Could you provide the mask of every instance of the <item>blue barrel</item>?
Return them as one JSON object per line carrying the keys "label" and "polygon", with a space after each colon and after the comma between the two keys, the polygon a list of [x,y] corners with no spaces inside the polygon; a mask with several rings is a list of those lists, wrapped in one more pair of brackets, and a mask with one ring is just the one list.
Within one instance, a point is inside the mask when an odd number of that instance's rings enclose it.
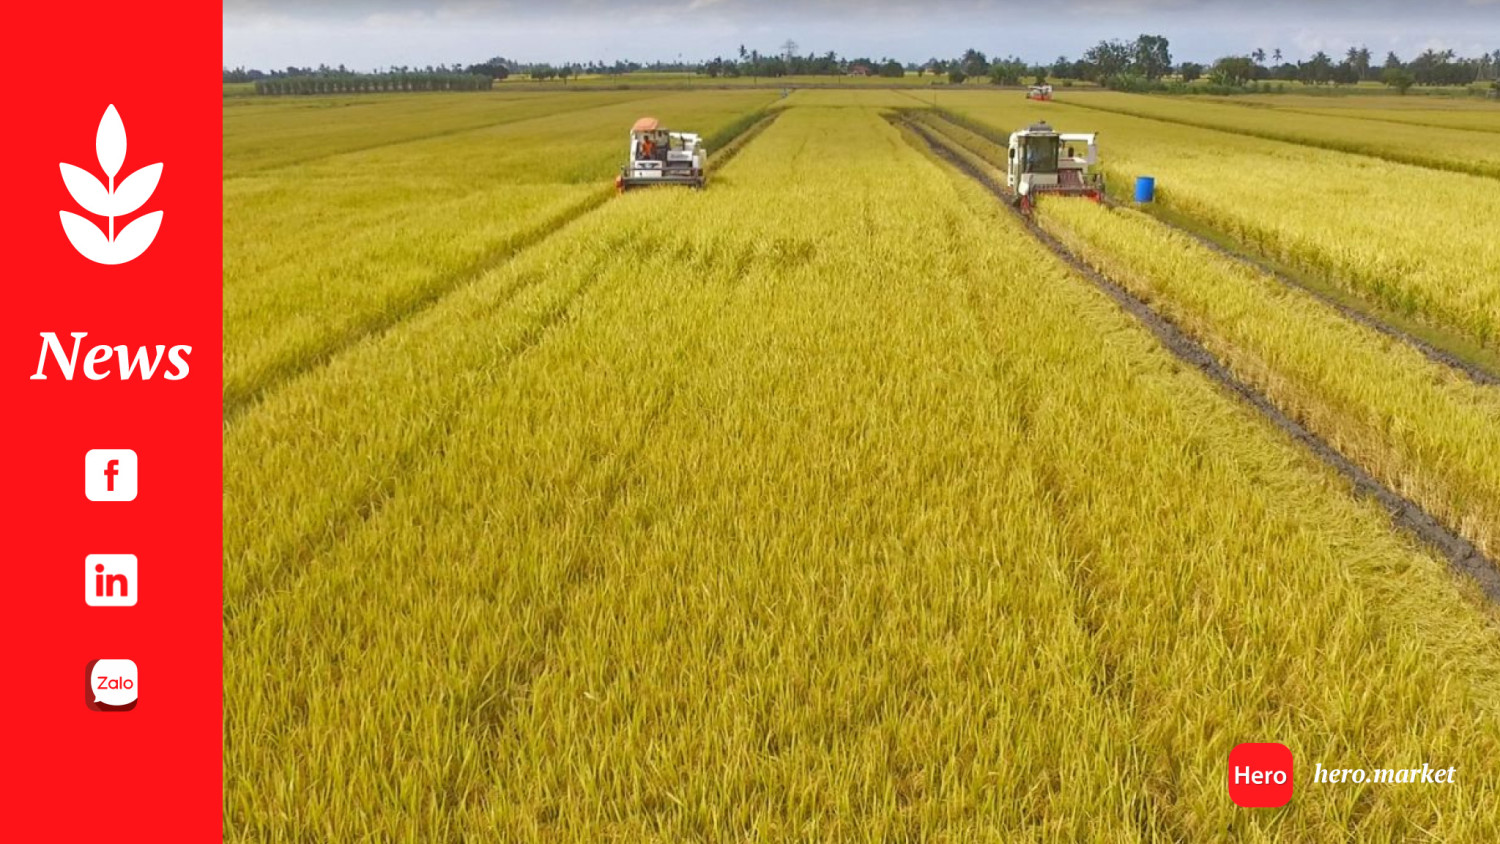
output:
{"label": "blue barrel", "polygon": [[1136,179],[1134,199],[1136,203],[1148,203],[1153,201],[1154,197],[1154,177],[1146,176],[1141,176]]}

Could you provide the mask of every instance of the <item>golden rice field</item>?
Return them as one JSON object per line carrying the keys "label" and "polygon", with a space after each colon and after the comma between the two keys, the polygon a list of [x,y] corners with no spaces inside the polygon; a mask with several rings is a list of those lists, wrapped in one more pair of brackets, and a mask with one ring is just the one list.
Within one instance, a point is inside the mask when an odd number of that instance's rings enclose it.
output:
{"label": "golden rice field", "polygon": [[[1452,128],[1495,133],[1500,131],[1500,102],[1432,97],[1345,97],[1278,95],[1250,95],[1224,98],[1204,97],[1207,101],[1253,108],[1266,108],[1284,112],[1303,113],[1444,128]],[[1366,133],[1379,133],[1379,125],[1365,128]]]}
{"label": "golden rice field", "polygon": [[[1092,92],[1074,95],[1066,92],[1059,99],[1075,106],[1091,108],[1167,122],[1214,129],[1385,158],[1404,163],[1500,178],[1500,147],[1486,131],[1427,123],[1419,124],[1397,121],[1373,126],[1353,115],[1300,112],[1295,118],[1279,119],[1236,104],[1202,99],[1152,97],[1112,92]],[[1489,104],[1480,102],[1468,113],[1480,118],[1482,127],[1500,122],[1500,110]],[[1367,118],[1372,115],[1368,109],[1360,114]]]}
{"label": "golden rice field", "polygon": [[[1477,586],[1248,403],[1186,364],[1039,240],[981,185],[930,151],[897,110],[932,110],[925,95],[865,90],[620,93],[367,97],[368,103],[226,101],[225,674],[239,679],[225,699],[226,841],[1266,841],[1500,840],[1500,614]],[[1043,203],[1036,222],[1089,264],[1157,310],[1324,441],[1493,558],[1500,549],[1500,393],[1140,212],[1056,199]],[[1401,289],[1413,320],[1475,344],[1494,341],[1495,274],[1455,277],[1444,253],[1405,253],[1403,234],[1342,217],[1330,196],[1276,197],[1277,179],[1363,171],[1358,203],[1376,222],[1403,216],[1391,176],[1454,192],[1488,177],[1051,103],[1047,114],[1065,131],[1099,131],[1112,180],[1154,172],[1166,205],[1254,251],[1302,265],[1381,314]],[[702,190],[611,192],[629,122],[644,113],[725,141],[773,113]],[[1296,756],[1296,796],[1281,809],[1237,809],[1225,794],[1227,752],[1245,741],[1282,741]],[[953,91],[935,104],[978,127],[1016,128],[1036,111],[1013,93]],[[1313,784],[1323,767],[1457,767],[1454,786]],[[1459,228],[1471,261],[1500,261],[1475,230],[1489,200],[1480,193],[1411,224]],[[1004,162],[988,138],[928,113],[977,164]]]}
{"label": "golden rice field", "polygon": [[[456,111],[439,119],[430,112],[426,96],[311,98],[226,106],[225,281],[226,406],[234,413],[267,388],[467,282],[488,266],[610,197],[608,171],[618,154],[620,129],[641,112],[695,125],[708,137],[746,113],[770,104],[774,95],[764,92],[723,92],[712,94],[609,95],[593,93],[545,98],[436,95]],[[280,165],[266,170],[267,146],[286,151]],[[392,109],[404,105],[419,112],[394,119]]]}
{"label": "golden rice field", "polygon": [[[1383,310],[1491,350],[1500,345],[1500,242],[1480,220],[1500,219],[1500,193],[1493,178],[1392,162],[1373,154],[1361,155],[1069,105],[1058,100],[1038,107],[1017,98],[957,92],[938,105],[1005,134],[1039,118],[1100,133],[1105,149],[1104,169],[1113,185],[1127,197],[1135,175],[1153,175],[1157,180],[1159,205],[1229,236]],[[1234,107],[1282,127],[1297,120],[1255,109]],[[1166,107],[1184,109],[1192,106],[1171,99]],[[1131,108],[1157,108],[1157,98],[1138,96],[1152,105]]]}

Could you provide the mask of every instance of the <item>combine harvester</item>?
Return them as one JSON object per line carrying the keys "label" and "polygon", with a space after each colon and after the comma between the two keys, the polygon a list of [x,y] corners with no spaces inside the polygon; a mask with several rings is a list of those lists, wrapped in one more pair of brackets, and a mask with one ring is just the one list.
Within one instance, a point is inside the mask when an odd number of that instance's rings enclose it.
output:
{"label": "combine harvester", "polygon": [[1053,87],[1049,84],[1031,86],[1028,91],[1026,96],[1027,100],[1048,101],[1052,100]]}
{"label": "combine harvester", "polygon": [[661,127],[657,118],[643,117],[635,122],[630,131],[628,159],[616,179],[617,190],[623,192],[632,187],[660,185],[682,185],[701,189],[706,183],[706,166],[707,151],[702,145],[699,135],[691,133],[673,132]]}
{"label": "combine harvester", "polygon": [[[1007,187],[1015,193],[1017,206],[1028,216],[1040,195],[1085,197],[1100,203],[1104,195],[1104,177],[1093,169],[1098,162],[1096,134],[1060,134],[1044,121],[1010,134],[1008,151]],[[1083,147],[1083,156],[1077,155],[1079,144]]]}

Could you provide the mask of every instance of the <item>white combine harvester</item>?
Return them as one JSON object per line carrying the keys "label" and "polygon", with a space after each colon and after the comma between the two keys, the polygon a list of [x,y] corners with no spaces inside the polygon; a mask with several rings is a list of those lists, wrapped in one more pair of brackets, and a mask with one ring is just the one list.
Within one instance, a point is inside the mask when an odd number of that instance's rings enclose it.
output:
{"label": "white combine harvester", "polygon": [[1048,101],[1052,100],[1053,92],[1053,86],[1049,84],[1034,85],[1029,88],[1026,97],[1029,100]]}
{"label": "white combine harvester", "polygon": [[1023,212],[1029,213],[1040,195],[1079,196],[1101,201],[1104,193],[1104,178],[1092,168],[1098,163],[1097,134],[1076,134],[1058,133],[1044,121],[1010,134],[1008,151],[1007,186],[1015,192],[1018,204]]}
{"label": "white combine harvester", "polygon": [[661,127],[657,118],[645,117],[636,121],[630,130],[629,157],[616,180],[616,186],[622,192],[632,187],[668,184],[702,188],[706,181],[706,166],[707,152],[697,134],[670,131]]}

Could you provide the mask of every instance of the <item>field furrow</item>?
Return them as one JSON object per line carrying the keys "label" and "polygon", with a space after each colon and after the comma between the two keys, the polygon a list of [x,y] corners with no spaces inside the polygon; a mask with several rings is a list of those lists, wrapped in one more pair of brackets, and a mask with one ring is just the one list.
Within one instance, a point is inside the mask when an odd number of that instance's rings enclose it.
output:
{"label": "field furrow", "polygon": [[[1345,318],[1411,347],[1432,361],[1484,386],[1500,386],[1500,356],[1465,342],[1450,333],[1434,331],[1308,276],[1288,269],[1213,230],[1199,224],[1194,218],[1153,205],[1135,206],[1140,211],[1149,212],[1156,222],[1214,254],[1312,297]],[[946,111],[901,109],[903,120],[914,120],[933,131],[992,178],[1003,182],[1006,161],[1005,138],[1001,133]],[[1126,200],[1105,196],[1102,203],[1112,208],[1130,207]],[[1124,194],[1117,186],[1115,194]]]}
{"label": "field furrow", "polygon": [[[1304,277],[1283,271],[1270,262],[1170,219],[1174,215],[1159,212],[1151,215],[1157,224],[1207,251],[1297,292],[1305,294],[1350,321],[1398,341],[1424,356],[1433,363],[1448,369],[1479,385],[1495,387],[1500,385],[1500,357],[1473,346],[1464,346],[1461,354],[1436,345],[1431,334],[1405,320],[1393,320],[1390,314],[1362,306],[1361,302],[1340,294],[1324,285],[1310,283]],[[1128,208],[1126,204],[1106,197],[1104,204],[1112,208]],[[1436,342],[1453,345],[1453,338],[1445,335],[1436,335]]]}
{"label": "field furrow", "polygon": [[[1500,242],[1474,221],[1500,214],[1500,195],[1482,178],[1376,161],[1367,158],[1186,126],[1165,127],[1159,122],[1054,102],[1043,106],[967,93],[952,95],[943,107],[976,124],[1001,143],[1008,133],[1044,117],[1063,131],[1099,131],[1104,167],[1114,191],[1127,193],[1136,175],[1156,177],[1158,206],[1366,303],[1369,307],[1426,329],[1423,338],[1451,351],[1477,346],[1487,360],[1500,336]],[[1410,210],[1420,200],[1421,212]]]}

